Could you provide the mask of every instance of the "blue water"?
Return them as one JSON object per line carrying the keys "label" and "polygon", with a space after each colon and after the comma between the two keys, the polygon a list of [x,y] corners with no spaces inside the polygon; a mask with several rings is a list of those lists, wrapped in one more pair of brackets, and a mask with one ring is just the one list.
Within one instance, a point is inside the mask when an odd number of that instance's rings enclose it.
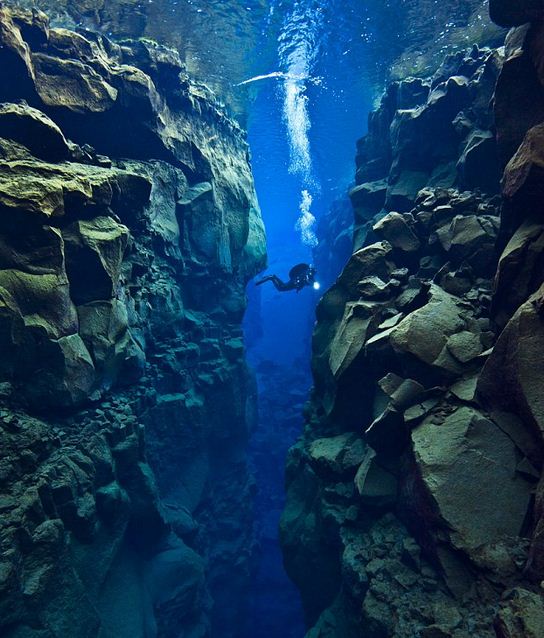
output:
{"label": "blue water", "polygon": [[[285,278],[293,264],[312,261],[316,223],[327,211],[335,199],[346,192],[354,176],[355,141],[365,133],[367,116],[379,95],[392,65],[410,47],[416,54],[404,60],[404,72],[410,72],[412,61],[418,58],[418,71],[425,72],[426,57],[422,63],[418,56],[431,43],[439,56],[455,31],[485,0],[352,0],[148,0],[139,7],[160,17],[150,36],[178,47],[190,71],[212,86],[248,130],[255,184],[267,231],[269,271]],[[284,502],[283,478],[286,453],[303,428],[303,407],[311,385],[311,335],[319,292],[307,288],[300,293],[278,293],[270,284],[257,288],[252,281],[248,288],[249,305],[244,325],[249,361],[256,373],[259,390],[260,421],[249,450],[256,478],[255,521],[260,549],[254,571],[247,627],[240,628],[240,638],[301,638],[306,633],[298,594],[283,570],[277,527]]]}
{"label": "blue water", "polygon": [[[179,45],[191,70],[224,94],[226,103],[248,128],[255,184],[267,232],[269,271],[285,278],[293,264],[313,261],[315,222],[328,211],[333,201],[346,192],[354,176],[355,141],[366,133],[367,115],[380,94],[392,64],[410,46],[417,51],[431,42],[440,56],[458,20],[461,24],[484,0],[455,0],[455,10],[438,0],[222,0],[154,0],[173,3],[172,13],[183,18],[184,28]],[[248,287],[249,304],[244,326],[249,361],[256,373],[259,390],[259,425],[253,436],[250,453],[256,479],[255,524],[260,548],[253,576],[247,626],[240,630],[240,638],[302,638],[306,632],[298,593],[284,572],[278,538],[278,523],[284,503],[284,470],[287,451],[300,433],[303,423],[303,407],[311,387],[311,336],[319,293],[308,288],[299,293],[279,293],[269,284],[256,288],[253,282]]]}
{"label": "blue water", "polygon": [[[272,67],[256,69],[256,75],[280,74],[243,85],[239,90],[259,89],[249,111],[248,130],[255,183],[267,232],[269,271],[285,279],[290,268],[298,262],[312,263],[312,250],[316,242],[314,221],[324,214],[334,199],[346,191],[352,179],[355,141],[364,134],[376,84],[368,82],[370,57],[361,35],[362,12],[332,0],[326,3],[308,0],[296,3],[284,14]],[[303,638],[305,627],[298,593],[284,573],[278,539],[278,525],[284,502],[284,469],[287,450],[301,432],[303,407],[311,385],[310,363],[311,355],[310,343],[315,309],[320,293],[308,288],[299,293],[278,293],[270,284],[257,288],[251,282],[248,289],[249,303],[246,326],[250,365],[256,370],[260,397],[260,424],[253,438],[251,453],[257,481],[255,520],[260,546],[253,582],[249,619],[244,638]],[[264,28],[262,50],[267,49],[269,32]],[[342,20],[334,10],[343,5]]]}

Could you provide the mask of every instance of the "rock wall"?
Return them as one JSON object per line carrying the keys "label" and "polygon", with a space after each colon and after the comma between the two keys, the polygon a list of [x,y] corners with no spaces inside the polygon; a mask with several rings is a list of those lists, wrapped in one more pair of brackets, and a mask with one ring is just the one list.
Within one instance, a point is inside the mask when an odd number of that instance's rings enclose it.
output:
{"label": "rock wall", "polygon": [[[314,387],[302,438],[291,450],[287,471],[288,500],[282,519],[282,541],[287,570],[302,593],[310,638],[468,638],[535,638],[544,634],[543,556],[543,334],[542,153],[544,148],[542,87],[543,21],[511,31],[504,50],[472,50],[449,57],[435,76],[426,80],[408,79],[390,86],[369,121],[369,133],[358,145],[356,185],[351,194],[355,219],[355,251],[343,272],[319,304],[313,343]],[[544,17],[533,3],[492,2],[492,14],[518,6],[523,16],[500,21],[507,26]],[[499,198],[499,176],[506,165]]]}
{"label": "rock wall", "polygon": [[353,210],[347,192],[344,196],[333,201],[329,209],[318,220],[316,230],[318,244],[313,250],[313,260],[317,269],[320,285],[325,289],[329,288],[334,282],[351,256],[353,249]]}
{"label": "rock wall", "polygon": [[45,15],[0,7],[0,438],[0,633],[7,638],[132,637],[203,637],[219,626],[221,637],[235,636],[243,607],[252,543],[249,478],[245,450],[254,412],[254,383],[246,368],[241,330],[247,280],[265,266],[264,233],[252,181],[244,133],[219,109],[208,90],[190,81],[176,53],[148,41],[127,41],[121,46],[93,33],[51,28]]}

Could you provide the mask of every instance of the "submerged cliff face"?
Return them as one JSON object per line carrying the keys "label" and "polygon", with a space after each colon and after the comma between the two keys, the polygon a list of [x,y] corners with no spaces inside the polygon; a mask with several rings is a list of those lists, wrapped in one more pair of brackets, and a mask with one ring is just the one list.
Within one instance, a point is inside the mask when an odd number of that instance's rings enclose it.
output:
{"label": "submerged cliff face", "polygon": [[[542,595],[542,416],[542,286],[544,282],[541,209],[543,136],[542,22],[512,31],[504,51],[477,49],[449,57],[433,78],[391,84],[369,122],[369,134],[358,145],[356,187],[350,192],[355,214],[355,253],[318,307],[313,346],[314,388],[303,436],[291,452],[287,470],[288,501],[282,519],[282,541],[288,572],[301,591],[312,637],[467,637],[534,638],[544,634],[544,603]],[[530,2],[522,17],[502,19],[506,27],[536,18]],[[498,179],[505,166],[500,199]],[[501,3],[506,16],[511,3]]]}
{"label": "submerged cliff face", "polygon": [[98,35],[50,28],[44,15],[0,8],[0,373],[1,491],[0,634],[13,636],[206,636],[215,621],[224,636],[234,635],[241,611],[252,542],[245,449],[253,414],[253,382],[246,369],[240,324],[245,308],[245,283],[265,263],[264,239],[243,132],[220,111],[209,91],[191,82],[175,53],[148,41],[115,44]]}

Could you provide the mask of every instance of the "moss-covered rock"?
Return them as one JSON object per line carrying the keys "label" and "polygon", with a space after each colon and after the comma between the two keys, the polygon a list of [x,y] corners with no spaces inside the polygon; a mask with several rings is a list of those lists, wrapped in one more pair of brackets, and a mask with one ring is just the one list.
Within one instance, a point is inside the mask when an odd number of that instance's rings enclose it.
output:
{"label": "moss-covered rock", "polygon": [[176,53],[149,42],[124,42],[122,47],[96,34],[50,28],[43,13],[0,8],[0,489],[0,596],[0,633],[10,638],[67,636],[207,636],[213,620],[226,636],[237,636],[247,584],[252,543],[251,484],[245,458],[254,388],[245,365],[240,324],[245,310],[245,283],[265,264],[264,232],[253,184],[244,133],[220,108],[211,93],[188,78]]}

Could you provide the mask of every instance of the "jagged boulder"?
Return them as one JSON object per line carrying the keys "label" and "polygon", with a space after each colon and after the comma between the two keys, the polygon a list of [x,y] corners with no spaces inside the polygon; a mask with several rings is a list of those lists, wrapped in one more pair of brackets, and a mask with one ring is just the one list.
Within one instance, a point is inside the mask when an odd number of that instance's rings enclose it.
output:
{"label": "jagged boulder", "polygon": [[361,352],[364,348],[373,318],[368,305],[363,302],[347,303],[341,323],[337,329],[333,340],[330,346],[330,352],[329,363],[332,374],[336,377],[338,377],[349,368],[355,359]]}
{"label": "jagged boulder", "polygon": [[0,105],[0,137],[19,143],[27,148],[34,156],[44,160],[53,162],[67,160],[70,156],[70,148],[67,141],[59,127],[47,116],[40,111],[25,104],[17,104],[5,103]]}
{"label": "jagged boulder", "polygon": [[511,233],[524,221],[520,216],[523,211],[530,211],[544,195],[544,125],[538,125],[529,130],[519,148],[506,167],[503,179],[503,193],[508,203],[504,216],[503,224]]}
{"label": "jagged boulder", "polygon": [[458,265],[467,262],[477,274],[484,276],[491,276],[495,266],[495,244],[498,234],[498,221],[495,217],[480,215],[456,215],[449,224],[443,226],[437,230],[437,236],[443,248],[454,263]]}
{"label": "jagged boulder", "polygon": [[391,272],[395,269],[392,260],[392,246],[386,241],[372,244],[361,249],[354,253],[339,279],[339,285],[346,289],[355,296],[357,295],[359,282],[366,277],[373,276],[381,277],[382,281],[387,281]]}
{"label": "jagged boulder", "polygon": [[[486,560],[486,547],[518,536],[521,531],[531,499],[531,484],[515,472],[518,460],[516,447],[510,438],[491,421],[475,410],[467,407],[461,407],[448,416],[442,424],[434,423],[431,415],[412,432],[412,441],[417,468],[441,519],[447,524],[453,545],[458,549],[464,550],[475,560]],[[485,481],[480,480],[483,472],[486,477]]]}
{"label": "jagged boulder", "polygon": [[541,437],[544,433],[544,396],[541,389],[544,355],[544,322],[542,318],[542,311],[544,303],[544,287],[541,287],[530,299],[519,308],[502,332],[481,374],[478,384],[478,391],[487,406],[520,415],[529,428],[534,428]]}
{"label": "jagged boulder", "polygon": [[365,456],[365,445],[362,439],[353,433],[349,433],[335,437],[317,439],[311,445],[309,451],[309,457],[310,463],[315,471],[319,475],[336,475],[339,480],[346,477],[353,477]]}
{"label": "jagged boulder", "polygon": [[397,248],[402,251],[410,253],[418,251],[421,245],[416,233],[414,232],[415,220],[408,214],[402,215],[396,212],[391,212],[374,225],[373,230],[381,237],[389,242],[393,248]]}
{"label": "jagged boulder", "polygon": [[456,298],[437,287],[432,285],[428,302],[419,309],[411,313],[392,329],[389,337],[394,350],[400,353],[409,353],[422,362],[430,366],[435,366],[439,369],[448,369],[448,359],[447,346],[448,338],[462,330],[464,326],[463,315],[463,310]]}
{"label": "jagged boulder", "polygon": [[544,278],[544,230],[541,223],[530,214],[516,231],[504,249],[500,258],[495,280],[495,288],[493,306],[495,318],[500,325],[504,325],[512,315],[537,289]]}

